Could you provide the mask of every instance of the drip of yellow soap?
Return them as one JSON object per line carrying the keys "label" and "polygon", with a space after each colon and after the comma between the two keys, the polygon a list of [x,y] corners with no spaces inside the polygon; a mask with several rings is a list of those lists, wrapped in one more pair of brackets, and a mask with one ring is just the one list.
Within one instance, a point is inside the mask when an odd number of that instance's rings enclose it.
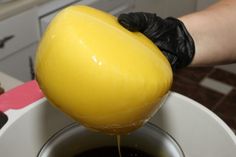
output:
{"label": "drip of yellow soap", "polygon": [[159,107],[163,99],[170,89],[172,82],[172,70],[168,61],[156,46],[147,38],[143,34],[130,32],[121,26],[117,21],[116,17],[109,14],[93,8],[85,6],[70,6],[59,13],[52,21],[43,36],[38,49],[36,59],[36,78],[42,90],[49,101],[61,110],[85,126],[89,128],[111,134],[120,134],[132,131],[140,127]]}

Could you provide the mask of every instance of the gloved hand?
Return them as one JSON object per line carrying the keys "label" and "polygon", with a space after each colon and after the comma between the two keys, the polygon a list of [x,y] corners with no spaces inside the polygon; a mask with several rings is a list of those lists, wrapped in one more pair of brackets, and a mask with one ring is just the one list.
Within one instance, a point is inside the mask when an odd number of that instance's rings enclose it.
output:
{"label": "gloved hand", "polygon": [[190,64],[194,56],[195,50],[194,41],[182,22],[176,18],[170,17],[163,19],[155,14],[149,13],[137,12],[135,13],[121,14],[118,18],[119,23],[123,26],[129,30],[134,32],[138,31],[142,33],[157,45],[157,46],[163,53],[169,61],[171,65],[173,70],[184,67]]}

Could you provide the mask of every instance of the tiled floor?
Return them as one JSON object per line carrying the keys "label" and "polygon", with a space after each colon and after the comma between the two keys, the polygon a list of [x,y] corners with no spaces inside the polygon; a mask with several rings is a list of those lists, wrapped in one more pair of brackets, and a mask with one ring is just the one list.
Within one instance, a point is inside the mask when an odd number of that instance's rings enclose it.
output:
{"label": "tiled floor", "polygon": [[193,99],[198,102],[210,109],[226,122],[235,132],[236,130],[236,74],[231,73],[224,71],[220,69],[209,67],[204,67],[196,68],[190,67],[192,68],[186,68],[175,72],[174,77],[174,82],[172,87],[172,91],[175,91]]}

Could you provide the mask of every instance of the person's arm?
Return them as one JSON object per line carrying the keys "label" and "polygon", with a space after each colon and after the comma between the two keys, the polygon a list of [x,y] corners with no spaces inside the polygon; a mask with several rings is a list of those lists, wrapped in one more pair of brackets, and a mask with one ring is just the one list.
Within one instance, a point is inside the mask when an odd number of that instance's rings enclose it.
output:
{"label": "person's arm", "polygon": [[217,3],[213,5],[202,11],[190,14],[179,18],[184,24],[191,35],[195,43],[195,55],[191,64],[191,66],[212,65],[231,63],[236,62],[236,0],[222,0]]}
{"label": "person's arm", "polygon": [[155,14],[142,12],[130,13],[126,14],[122,14],[117,18],[120,24],[132,32],[141,32],[147,37],[159,48],[169,61],[174,71],[177,69],[183,68],[189,65],[194,66],[214,65],[225,64],[236,62],[236,0],[223,0],[202,11],[193,13],[179,18],[168,17],[164,19]]}

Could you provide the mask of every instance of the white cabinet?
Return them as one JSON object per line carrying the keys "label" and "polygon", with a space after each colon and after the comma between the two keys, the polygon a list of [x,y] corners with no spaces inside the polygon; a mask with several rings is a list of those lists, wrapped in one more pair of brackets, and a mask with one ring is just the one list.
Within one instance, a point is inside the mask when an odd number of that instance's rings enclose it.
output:
{"label": "white cabinet", "polygon": [[0,71],[1,71],[20,80],[25,82],[30,80],[33,79],[34,74],[33,71],[33,64],[32,62],[35,57],[35,52],[37,48],[37,43],[29,45],[29,46],[22,49],[7,57],[0,61]]}
{"label": "white cabinet", "polygon": [[4,73],[0,72],[0,84],[1,82],[0,87],[1,87],[3,88],[5,92],[6,92],[24,83]]}
{"label": "white cabinet", "polygon": [[35,9],[31,9],[9,18],[0,22],[0,70],[6,73],[23,81],[27,81],[31,79],[31,73],[29,59],[30,56],[33,57],[35,52],[39,35],[39,29],[38,22],[37,13]]}

